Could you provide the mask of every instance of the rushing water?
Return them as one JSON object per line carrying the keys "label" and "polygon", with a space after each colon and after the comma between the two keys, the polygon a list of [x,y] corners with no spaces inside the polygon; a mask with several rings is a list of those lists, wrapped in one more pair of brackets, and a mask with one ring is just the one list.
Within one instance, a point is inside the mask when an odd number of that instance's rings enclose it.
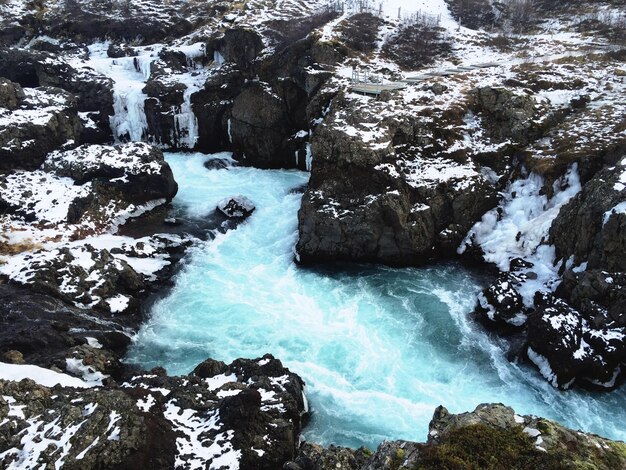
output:
{"label": "rushing water", "polygon": [[241,193],[253,200],[258,208],[244,225],[192,249],[172,291],[154,305],[151,317],[141,330],[127,360],[146,366],[164,365],[170,373],[186,373],[207,356],[224,361],[272,353],[305,379],[314,418],[304,434],[307,440],[327,444],[374,447],[385,438],[424,441],[434,408],[442,403],[452,412],[468,411],[483,402],[502,402],[515,408],[518,413],[543,415],[573,427],[620,439],[626,438],[626,432],[620,424],[626,422],[625,392],[596,395],[573,391],[560,392],[552,388],[533,368],[508,363],[497,339],[491,338],[468,319],[481,279],[455,263],[411,270],[364,266],[311,269],[300,268],[293,263],[293,249],[297,236],[297,213],[301,195],[292,190],[306,184],[308,173],[237,168],[206,171],[202,163],[210,157],[197,154],[170,154],[167,158],[181,187],[174,204],[189,217],[205,217],[221,198]]}

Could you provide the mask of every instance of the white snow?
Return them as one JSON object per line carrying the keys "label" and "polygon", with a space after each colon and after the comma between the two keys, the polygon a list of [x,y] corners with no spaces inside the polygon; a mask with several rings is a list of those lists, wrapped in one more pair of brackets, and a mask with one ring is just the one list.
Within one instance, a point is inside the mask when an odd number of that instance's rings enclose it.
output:
{"label": "white snow", "polygon": [[543,356],[535,352],[532,348],[528,347],[527,350],[528,358],[538,367],[540,372],[543,376],[552,386],[557,387],[558,383],[556,374],[553,372],[551,367],[547,359]]}
{"label": "white snow", "polygon": [[89,346],[95,348],[99,349],[103,347],[103,345],[95,338],[91,337],[87,337],[84,339],[86,339]]}
{"label": "white snow", "polygon": [[237,377],[234,373],[229,375],[223,374],[217,375],[203,380],[207,383],[208,389],[212,391],[217,389],[230,382],[237,382]]}
{"label": "white snow", "polygon": [[114,297],[107,299],[106,301],[109,306],[111,313],[117,313],[122,312],[128,308],[130,297],[120,294],[119,294]]}
{"label": "white snow", "polygon": [[103,385],[102,381],[109,376],[107,376],[96,370],[93,367],[85,365],[82,359],[72,358],[66,358],[66,370],[71,373],[82,376],[84,382],[92,386],[101,386]]}
{"label": "white snow", "polygon": [[625,201],[618,204],[608,211],[604,213],[603,218],[603,225],[605,225],[614,215],[625,214],[626,214],[626,201]]}
{"label": "white snow", "polygon": [[581,188],[576,165],[570,168],[565,176],[554,184],[554,196],[550,200],[541,193],[545,181],[539,175],[531,174],[527,178],[514,181],[508,188],[499,207],[486,213],[472,228],[457,251],[462,254],[469,244],[474,244],[481,247],[486,261],[496,264],[501,271],[508,271],[510,262],[513,258],[522,258],[533,263],[534,267],[527,270],[537,274],[537,279],[525,281],[519,291],[528,307],[533,305],[534,292],[550,290],[558,277],[554,248],[546,244],[549,230],[561,207],[579,192]]}
{"label": "white snow", "polygon": [[156,401],[153,395],[150,394],[149,393],[145,399],[139,399],[137,402],[137,406],[140,410],[144,412],[148,412],[156,402]]}
{"label": "white snow", "polygon": [[177,452],[175,464],[177,468],[219,470],[238,470],[242,451],[234,450],[231,441],[235,432],[229,431],[218,433],[213,439],[208,435],[208,431],[220,431],[219,412],[215,411],[203,414],[193,410],[179,408],[172,399],[166,406],[164,413],[165,418],[172,423],[173,430],[181,434],[176,440]]}
{"label": "white snow", "polygon": [[70,376],[66,374],[60,373],[34,365],[19,365],[0,362],[0,379],[14,381],[19,381],[28,378],[43,386],[50,387],[57,385],[68,387],[83,388],[93,387],[96,384],[88,383],[75,377]]}
{"label": "white snow", "polygon": [[64,461],[67,457],[72,446],[70,440],[78,431],[85,422],[84,420],[77,424],[68,426],[63,426],[60,422],[60,417],[55,418],[52,422],[46,423],[37,416],[26,421],[28,426],[20,432],[21,436],[20,442],[21,449],[13,447],[0,454],[0,460],[5,460],[9,456],[15,457],[4,470],[18,470],[36,468],[41,468],[41,454],[50,447],[56,448],[54,455],[55,459],[54,464],[55,469],[63,468]]}
{"label": "white snow", "polygon": [[90,445],[83,450],[83,451],[76,455],[75,459],[78,460],[82,460],[89,451],[98,444],[100,438],[99,436],[94,439]]}

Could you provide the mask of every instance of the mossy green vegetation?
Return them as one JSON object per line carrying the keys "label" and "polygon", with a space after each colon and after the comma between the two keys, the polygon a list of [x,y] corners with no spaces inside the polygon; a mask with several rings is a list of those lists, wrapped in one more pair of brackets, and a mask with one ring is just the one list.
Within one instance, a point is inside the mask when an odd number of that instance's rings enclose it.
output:
{"label": "mossy green vegetation", "polygon": [[563,456],[558,453],[547,453],[536,448],[533,439],[523,432],[521,426],[508,429],[490,427],[483,424],[475,424],[458,429],[449,433],[441,444],[424,448],[420,461],[415,470],[500,470],[504,469],[531,470],[541,469],[546,470],[558,470],[576,468],[565,463]]}

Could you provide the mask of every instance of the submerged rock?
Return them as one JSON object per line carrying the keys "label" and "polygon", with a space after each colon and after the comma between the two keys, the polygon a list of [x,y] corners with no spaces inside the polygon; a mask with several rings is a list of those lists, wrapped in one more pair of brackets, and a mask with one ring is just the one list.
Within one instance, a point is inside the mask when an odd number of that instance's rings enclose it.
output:
{"label": "submerged rock", "polygon": [[501,273],[495,281],[478,295],[479,309],[482,318],[486,317],[488,320],[497,324],[516,327],[520,327],[525,323],[527,318],[526,311],[522,298],[515,287],[522,281],[524,274],[508,273]]}

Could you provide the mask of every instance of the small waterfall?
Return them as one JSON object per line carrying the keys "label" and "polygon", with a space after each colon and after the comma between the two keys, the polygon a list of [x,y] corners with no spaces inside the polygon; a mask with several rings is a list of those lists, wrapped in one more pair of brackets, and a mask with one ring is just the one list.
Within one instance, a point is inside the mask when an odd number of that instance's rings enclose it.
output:
{"label": "small waterfall", "polygon": [[[143,90],[151,75],[152,65],[164,46],[153,46],[143,49],[135,49],[138,55],[133,57],[110,58],[107,54],[109,42],[90,45],[90,58],[86,63],[74,64],[83,67],[88,66],[113,80],[113,103],[114,115],[109,118],[115,142],[134,141],[146,141],[150,139],[148,125],[144,107],[147,96]],[[203,71],[202,61],[197,60],[206,56],[205,43],[194,43],[173,48],[184,53],[188,70],[182,73],[174,74],[167,77],[167,81],[181,83],[186,86],[182,104],[172,110],[173,124],[171,131],[171,142],[174,147],[192,149],[198,142],[198,121],[193,111],[191,96],[201,89],[206,79],[208,71]]]}
{"label": "small waterfall", "polygon": [[180,108],[180,112],[174,115],[175,126],[173,131],[175,134],[172,140],[177,147],[190,149],[194,148],[198,140],[198,121],[192,109],[191,98],[192,94],[199,90],[198,88],[187,85],[187,88],[184,93],[184,101]]}
{"label": "small waterfall", "polygon": [[113,81],[113,103],[114,115],[110,117],[110,123],[114,138],[116,142],[125,141],[142,141],[146,139],[148,127],[144,107],[146,96],[142,91],[151,72],[151,64],[158,52],[157,50],[147,50],[135,57],[110,58],[107,54],[109,42],[92,44],[89,48],[90,56],[88,61],[75,64],[80,67],[90,67]]}
{"label": "small waterfall", "polygon": [[149,62],[145,60],[137,60],[137,58],[125,58],[113,60],[112,67],[118,67],[125,72],[122,76],[121,72],[118,77],[124,76],[124,79],[116,80],[114,88],[114,115],[109,118],[115,141],[142,141],[146,139],[148,128],[144,106],[147,96],[142,92],[145,82],[137,77],[129,77],[134,73],[145,80],[146,73],[149,77]]}

